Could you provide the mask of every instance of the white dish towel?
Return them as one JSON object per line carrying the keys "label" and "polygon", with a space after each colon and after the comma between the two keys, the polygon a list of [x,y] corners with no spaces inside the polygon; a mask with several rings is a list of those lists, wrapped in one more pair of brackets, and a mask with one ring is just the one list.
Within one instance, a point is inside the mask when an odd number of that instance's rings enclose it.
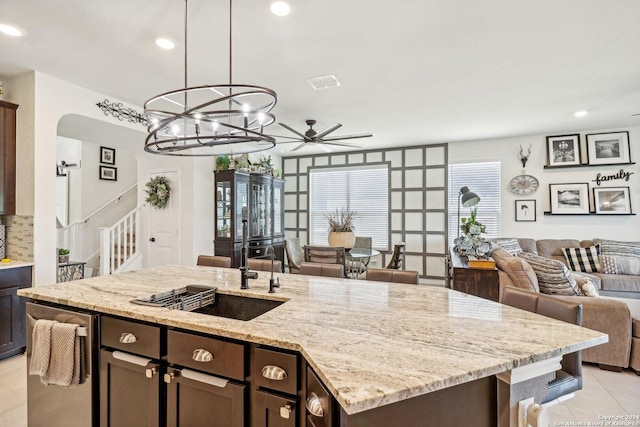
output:
{"label": "white dish towel", "polygon": [[41,319],[35,322],[32,338],[32,352],[29,373],[33,375],[39,375],[42,383],[46,385],[70,386],[81,384],[81,362],[82,356],[80,352],[81,343],[76,331],[80,325]]}

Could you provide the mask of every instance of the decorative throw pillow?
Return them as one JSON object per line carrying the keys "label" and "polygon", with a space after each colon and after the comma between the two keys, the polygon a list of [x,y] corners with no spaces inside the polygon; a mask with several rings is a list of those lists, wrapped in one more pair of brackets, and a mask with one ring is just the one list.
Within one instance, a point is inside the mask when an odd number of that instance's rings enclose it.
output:
{"label": "decorative throw pillow", "polygon": [[511,255],[499,246],[496,246],[491,255],[495,262],[498,269],[504,272],[511,280],[515,286],[521,288],[537,292],[539,292],[538,281],[535,272],[529,264],[524,259]]}
{"label": "decorative throw pillow", "polygon": [[522,252],[517,255],[526,260],[535,272],[538,280],[538,285],[541,293],[556,295],[563,295],[567,296],[578,295],[583,295],[577,284],[575,279],[565,264],[560,261],[543,257],[538,255],[526,252]]}
{"label": "decorative throw pillow", "polygon": [[593,240],[595,244],[599,244],[602,255],[620,256],[624,257],[640,259],[640,242],[618,241],[595,238]]}
{"label": "decorative throw pillow", "polygon": [[590,273],[595,272],[599,272],[601,268],[598,257],[599,249],[598,245],[582,248],[560,248],[565,257],[570,270]]}
{"label": "decorative throw pillow", "polygon": [[602,272],[606,274],[640,275],[640,259],[610,255],[601,255],[600,260],[602,267]]}
{"label": "decorative throw pillow", "polygon": [[510,254],[515,256],[517,253],[523,251],[517,239],[515,238],[496,238],[491,240],[491,243],[497,245],[501,247]]}
{"label": "decorative throw pillow", "polygon": [[599,297],[599,293],[597,288],[594,282],[589,278],[580,276],[578,277],[574,276],[575,279],[583,294],[584,295],[590,297]]}

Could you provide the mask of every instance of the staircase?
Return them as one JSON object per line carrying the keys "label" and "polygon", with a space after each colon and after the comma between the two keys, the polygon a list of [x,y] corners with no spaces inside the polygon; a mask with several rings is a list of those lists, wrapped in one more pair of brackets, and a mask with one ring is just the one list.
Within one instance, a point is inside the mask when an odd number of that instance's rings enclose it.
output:
{"label": "staircase", "polygon": [[141,267],[142,258],[138,248],[138,237],[140,234],[140,208],[135,208],[111,227],[103,227],[99,229],[100,237],[99,275],[107,275]]}

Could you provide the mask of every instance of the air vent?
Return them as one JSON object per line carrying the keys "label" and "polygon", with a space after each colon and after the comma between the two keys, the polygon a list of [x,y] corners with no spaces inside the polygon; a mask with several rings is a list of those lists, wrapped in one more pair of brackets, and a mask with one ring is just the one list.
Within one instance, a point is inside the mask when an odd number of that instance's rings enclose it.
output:
{"label": "air vent", "polygon": [[308,82],[314,90],[318,90],[336,87],[340,86],[340,83],[334,75],[325,76],[308,79]]}

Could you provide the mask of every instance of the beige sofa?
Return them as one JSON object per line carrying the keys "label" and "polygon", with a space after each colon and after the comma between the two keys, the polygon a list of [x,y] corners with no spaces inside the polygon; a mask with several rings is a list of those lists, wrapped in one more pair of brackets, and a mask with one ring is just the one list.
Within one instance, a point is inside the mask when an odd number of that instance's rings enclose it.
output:
{"label": "beige sofa", "polygon": [[[602,369],[619,370],[630,366],[632,335],[632,317],[628,306],[623,302],[604,298],[581,296],[562,296],[556,295],[555,298],[565,298],[580,302],[583,306],[583,327],[599,331],[609,335],[609,343],[583,350],[583,361],[599,364]],[[499,247],[492,254],[498,269],[500,285],[500,296],[505,286],[513,286],[539,292],[537,277],[530,265],[522,258],[511,255]],[[539,255],[564,261],[564,257],[556,251],[563,247],[573,247],[569,245],[580,245],[580,241],[572,240],[548,240],[518,239],[521,247],[524,251],[535,252]],[[602,276],[599,286],[607,283],[607,278]],[[640,349],[634,349],[634,357],[640,357]],[[635,361],[631,363],[633,367],[640,366],[640,361]],[[583,281],[576,273],[576,280]]]}

